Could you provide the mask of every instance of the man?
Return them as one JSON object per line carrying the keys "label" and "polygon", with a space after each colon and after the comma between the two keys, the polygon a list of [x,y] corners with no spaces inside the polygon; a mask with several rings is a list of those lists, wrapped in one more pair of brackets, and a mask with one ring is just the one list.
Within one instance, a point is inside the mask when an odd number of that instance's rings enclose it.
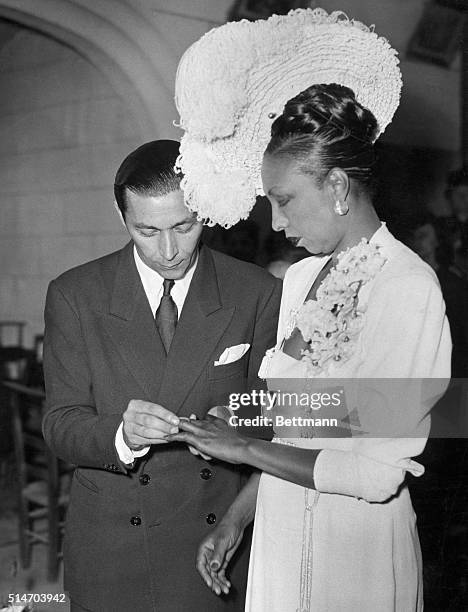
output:
{"label": "man", "polygon": [[[191,454],[183,444],[166,443],[165,436],[178,430],[179,418],[195,415],[200,419],[214,406],[228,404],[229,394],[248,391],[261,383],[256,376],[264,351],[274,344],[280,293],[278,282],[261,269],[199,246],[202,224],[186,207],[174,167],[179,151],[178,142],[164,140],[144,144],[126,158],[117,172],[114,190],[118,207],[132,241],[119,251],[66,272],[50,284],[45,311],[46,328],[44,360],[48,408],[43,427],[46,440],[57,456],[76,465],[65,535],[65,587],[71,596],[72,610],[118,611],[203,612],[243,609],[244,594],[240,588],[233,598],[219,599],[203,584],[194,567],[198,543],[225,512],[241,487],[240,469]],[[236,584],[244,584],[248,550],[239,555],[232,573]]]}

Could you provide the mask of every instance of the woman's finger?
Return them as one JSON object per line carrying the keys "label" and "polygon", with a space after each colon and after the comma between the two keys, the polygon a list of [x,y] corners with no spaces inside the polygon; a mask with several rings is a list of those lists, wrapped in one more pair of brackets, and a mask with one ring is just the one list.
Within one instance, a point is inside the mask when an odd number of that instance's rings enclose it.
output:
{"label": "woman's finger", "polygon": [[216,574],[212,574],[212,589],[217,595],[221,595],[221,593],[228,594],[229,590],[229,587],[223,582],[221,582]]}
{"label": "woman's finger", "polygon": [[188,448],[191,453],[196,456],[200,456],[204,459],[208,461],[212,460],[212,457],[201,452],[194,447],[190,445],[188,445]]}
{"label": "woman's finger", "polygon": [[230,582],[227,578],[224,570],[220,570],[218,573],[218,580],[221,586],[221,587],[226,594],[228,593],[231,586]]}
{"label": "woman's finger", "polygon": [[210,572],[209,563],[206,553],[206,550],[203,548],[201,548],[197,556],[196,565],[197,570],[209,588],[212,588],[213,584],[213,580]]}
{"label": "woman's finger", "polygon": [[230,584],[225,578],[221,579],[220,578],[219,574],[212,574],[213,585],[213,589],[216,593],[216,594],[220,595],[221,593],[228,594],[231,585]]}
{"label": "woman's finger", "polygon": [[179,432],[181,433],[165,436],[164,441],[167,442],[185,442],[188,446],[190,452],[195,456],[200,455],[204,460],[211,461],[213,457],[203,452],[199,448],[200,444],[200,440],[192,436],[190,439],[190,434],[186,432]]}
{"label": "woman's finger", "polygon": [[198,449],[198,446],[200,441],[198,437],[190,433],[186,432],[180,432],[176,434],[171,434],[164,437],[168,442],[172,442],[176,441],[179,442],[183,442]]}
{"label": "woman's finger", "polygon": [[202,431],[206,428],[206,421],[195,420],[181,419],[179,423],[179,430],[195,433]]}

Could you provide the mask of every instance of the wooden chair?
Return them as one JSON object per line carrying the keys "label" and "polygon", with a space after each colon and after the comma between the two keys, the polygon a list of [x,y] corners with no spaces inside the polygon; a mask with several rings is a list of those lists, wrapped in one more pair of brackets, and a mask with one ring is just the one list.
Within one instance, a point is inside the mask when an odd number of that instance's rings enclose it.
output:
{"label": "wooden chair", "polygon": [[[0,321],[0,345],[4,346],[7,345],[23,346],[24,334],[24,330],[26,323],[22,321]],[[10,336],[15,335],[15,341],[11,342],[6,336]],[[8,333],[7,329],[12,331],[12,333]]]}
{"label": "wooden chair", "polygon": [[0,375],[3,379],[14,380],[19,382],[23,382],[23,377],[28,361],[34,353],[23,346],[25,322],[17,321],[0,321]]}
{"label": "wooden chair", "polygon": [[[70,480],[70,468],[58,460],[46,445],[42,435],[41,426],[45,395],[42,389],[32,388],[13,382],[5,381],[4,386],[9,392],[9,406],[11,411],[15,459],[17,474],[17,494],[20,560],[23,568],[29,568],[31,560],[31,546],[38,542],[46,544],[48,548],[48,579],[53,582],[57,579],[60,558],[62,519],[68,500],[68,487]],[[37,527],[36,519],[46,518],[47,530],[41,530]]]}

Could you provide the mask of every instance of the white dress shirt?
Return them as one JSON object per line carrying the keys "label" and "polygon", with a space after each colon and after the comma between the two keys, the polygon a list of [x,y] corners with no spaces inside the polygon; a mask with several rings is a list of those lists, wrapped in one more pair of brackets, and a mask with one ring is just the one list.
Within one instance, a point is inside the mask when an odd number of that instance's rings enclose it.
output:
{"label": "white dress shirt", "polygon": [[[136,267],[154,317],[163,293],[163,284],[164,278],[141,260],[135,246],[134,248],[134,256]],[[184,277],[176,281],[171,291],[171,295],[177,307],[179,318],[198,262],[198,253],[197,258]],[[115,446],[120,459],[125,464],[132,464],[135,459],[144,455],[149,451],[149,446],[139,451],[134,451],[130,449],[123,439],[123,421],[117,431],[115,439]]]}
{"label": "white dress shirt", "polygon": [[[135,247],[134,248],[134,255],[135,263],[154,317],[163,293],[163,284],[164,278],[142,261]],[[198,262],[198,254],[194,263],[183,278],[176,280],[174,285],[171,291],[171,295],[175,302],[178,310],[179,318],[183,307],[189,288],[195,270]]]}

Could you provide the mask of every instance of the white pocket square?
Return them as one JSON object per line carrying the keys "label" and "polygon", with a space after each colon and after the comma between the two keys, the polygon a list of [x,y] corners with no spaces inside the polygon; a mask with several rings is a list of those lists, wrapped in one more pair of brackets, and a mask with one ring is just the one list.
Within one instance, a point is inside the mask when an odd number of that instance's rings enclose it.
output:
{"label": "white pocket square", "polygon": [[241,344],[234,346],[226,348],[221,355],[218,360],[214,361],[214,366],[225,365],[236,361],[240,359],[250,348],[250,344]]}

